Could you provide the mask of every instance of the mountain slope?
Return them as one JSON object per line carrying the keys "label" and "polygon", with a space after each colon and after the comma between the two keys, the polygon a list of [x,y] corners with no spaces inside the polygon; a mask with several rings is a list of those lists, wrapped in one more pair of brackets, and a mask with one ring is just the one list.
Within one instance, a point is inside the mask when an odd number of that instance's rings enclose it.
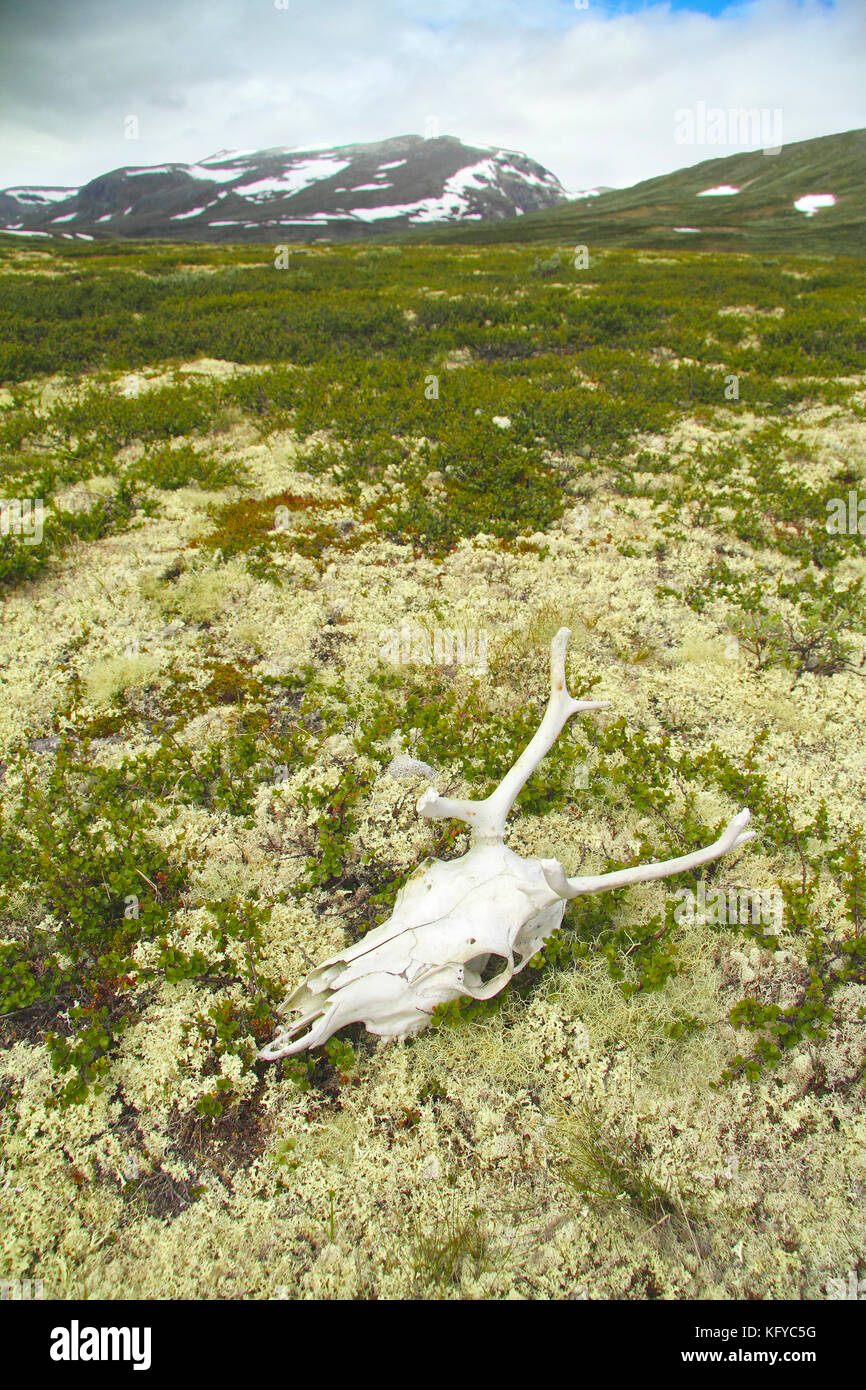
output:
{"label": "mountain slope", "polygon": [[17,188],[0,192],[0,229],[30,235],[123,239],[165,238],[175,241],[249,242],[357,238],[439,222],[510,220],[563,202],[567,195],[553,174],[519,152],[466,146],[452,136],[430,139],[409,135],[378,142],[299,152],[283,148],[238,152],[220,151],[194,165],[174,164],[116,169],[77,189]]}
{"label": "mountain slope", "polygon": [[[526,216],[518,224],[428,230],[423,239],[430,241],[455,240],[468,243],[513,241],[564,242],[594,246],[620,246],[756,252],[815,252],[829,254],[866,255],[866,130],[862,129],[790,144],[773,157],[758,151],[709,160],[620,190],[608,190]],[[832,195],[835,204],[794,206],[811,195]],[[738,191],[707,193],[724,187]]]}

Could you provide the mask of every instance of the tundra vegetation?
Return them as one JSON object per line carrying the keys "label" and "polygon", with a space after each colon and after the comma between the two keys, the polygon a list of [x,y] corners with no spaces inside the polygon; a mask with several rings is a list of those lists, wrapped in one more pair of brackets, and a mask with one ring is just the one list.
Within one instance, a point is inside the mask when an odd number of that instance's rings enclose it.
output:
{"label": "tundra vegetation", "polygon": [[[3,498],[43,502],[39,542],[3,512],[0,737],[0,1278],[41,1279],[48,1297],[822,1298],[866,1267],[866,886],[863,597],[866,518],[866,288],[857,260],[591,250],[584,270],[565,246],[297,247],[278,270],[272,248],[20,243],[1,238],[0,459]],[[385,1047],[356,1025],[313,1052],[272,1064],[255,1061],[288,986],[387,917],[402,883],[422,858],[463,852],[466,829],[415,815],[423,780],[388,775],[397,753],[431,764],[443,795],[486,796],[533,733],[546,700],[549,638],[570,626],[569,685],[575,697],[611,700],[611,710],[574,721],[521,792],[507,834],[517,852],[560,859],[570,875],[683,854],[711,842],[740,806],[750,806],[756,842],[706,869],[704,903],[739,903],[776,890],[785,911],[674,913],[695,873],[571,902],[562,929],[501,997],[445,1007],[419,1039]],[[387,637],[406,623],[414,631],[486,634],[486,671],[423,641],[407,652]]]}

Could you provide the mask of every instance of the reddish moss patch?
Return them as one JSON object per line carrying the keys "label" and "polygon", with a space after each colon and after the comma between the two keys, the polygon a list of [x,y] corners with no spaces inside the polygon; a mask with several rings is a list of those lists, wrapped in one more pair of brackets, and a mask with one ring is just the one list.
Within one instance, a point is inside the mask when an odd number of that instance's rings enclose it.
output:
{"label": "reddish moss patch", "polygon": [[301,496],[287,491],[264,499],[243,499],[226,505],[211,513],[217,524],[215,530],[194,544],[210,549],[220,549],[225,559],[248,553],[268,543],[287,543],[291,538],[290,530],[276,531],[280,507],[291,513],[319,513],[333,510],[343,504],[337,500]]}
{"label": "reddish moss patch", "polygon": [[[326,552],[334,550],[343,553],[355,550],[365,543],[369,533],[358,529],[357,524],[335,523],[321,519],[321,514],[343,508],[346,504],[338,499],[306,497],[288,491],[263,499],[244,499],[227,505],[212,514],[216,523],[215,529],[195,544],[213,551],[218,550],[226,560],[241,554],[253,562],[252,568],[263,567],[266,575],[268,563],[274,554],[283,551],[313,560],[321,571]],[[370,524],[376,510],[367,508],[363,520]],[[289,520],[280,514],[280,508],[289,514]]]}
{"label": "reddish moss patch", "polygon": [[240,704],[248,700],[262,700],[267,698],[270,693],[266,685],[244,668],[253,663],[242,660],[236,665],[229,663],[213,660],[207,662],[207,667],[212,673],[211,679],[201,692],[202,700],[204,708],[217,704]]}

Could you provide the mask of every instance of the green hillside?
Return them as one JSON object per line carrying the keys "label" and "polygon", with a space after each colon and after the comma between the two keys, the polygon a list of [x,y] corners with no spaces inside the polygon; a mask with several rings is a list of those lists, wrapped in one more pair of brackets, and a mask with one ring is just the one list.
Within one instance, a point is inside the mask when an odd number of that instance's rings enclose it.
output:
{"label": "green hillside", "polygon": [[[519,241],[538,242],[570,242],[592,246],[695,249],[713,251],[775,252],[862,255],[866,246],[866,131],[861,129],[790,144],[773,157],[757,151],[713,159],[618,190],[566,203],[553,209],[502,222],[435,229],[427,226],[408,240],[483,244]],[[838,202],[809,216],[793,207],[796,199],[815,193],[832,193]],[[702,190],[726,184],[742,190],[737,195],[698,198]],[[678,233],[677,227],[697,227],[700,232]]]}

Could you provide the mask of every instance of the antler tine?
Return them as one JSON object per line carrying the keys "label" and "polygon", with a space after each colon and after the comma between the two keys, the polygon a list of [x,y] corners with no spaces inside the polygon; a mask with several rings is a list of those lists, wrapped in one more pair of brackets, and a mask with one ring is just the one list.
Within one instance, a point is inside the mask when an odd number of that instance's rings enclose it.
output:
{"label": "antler tine", "polygon": [[637,866],[600,875],[566,878],[561,864],[555,860],[540,860],[546,880],[553,891],[565,899],[671,876],[712,862],[755,838],[755,832],[744,830],[750,818],[750,810],[744,809],[733,818],[717,841],[703,849],[673,859]]}
{"label": "antler tine", "polygon": [[442,798],[431,786],[420,797],[416,808],[419,814],[431,819],[454,818],[464,821],[471,827],[473,843],[502,840],[508,814],[517,796],[541,760],[552,747],[568,719],[575,713],[608,708],[611,702],[576,701],[568,692],[565,668],[565,656],[571,630],[563,626],[551,641],[551,693],[546,711],[538,730],[494,792],[483,801]]}

